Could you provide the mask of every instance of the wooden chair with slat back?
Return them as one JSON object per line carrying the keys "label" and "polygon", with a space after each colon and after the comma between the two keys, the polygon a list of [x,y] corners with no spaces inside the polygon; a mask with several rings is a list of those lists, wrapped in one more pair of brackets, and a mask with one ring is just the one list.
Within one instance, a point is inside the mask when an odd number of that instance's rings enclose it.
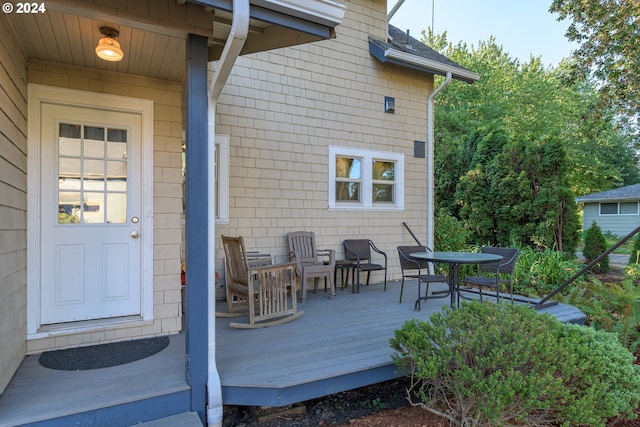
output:
{"label": "wooden chair with slat back", "polygon": [[[221,236],[225,254],[227,311],[226,316],[249,316],[249,323],[231,323],[230,327],[241,328],[258,328],[277,325],[291,321],[301,316],[303,312],[297,310],[295,263],[291,263],[251,267],[248,260],[242,236],[238,237]],[[222,312],[216,314],[222,316]]]}
{"label": "wooden chair with slat back", "polygon": [[326,292],[328,283],[330,290],[330,298],[334,298],[336,294],[334,277],[335,271],[335,250],[331,249],[316,249],[315,236],[313,232],[305,231],[296,231],[287,233],[287,238],[289,250],[289,260],[296,262],[296,270],[301,279],[301,302],[306,301],[307,280],[313,278],[314,280],[314,293],[317,291],[319,278],[324,278]]}

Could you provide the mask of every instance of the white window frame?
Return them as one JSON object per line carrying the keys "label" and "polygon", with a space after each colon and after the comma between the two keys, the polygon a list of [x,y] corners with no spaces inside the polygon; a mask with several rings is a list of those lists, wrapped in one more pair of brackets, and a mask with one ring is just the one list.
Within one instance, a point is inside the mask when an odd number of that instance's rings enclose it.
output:
{"label": "white window frame", "polygon": [[[337,146],[329,146],[328,161],[329,168],[328,189],[328,201],[329,209],[360,210],[404,210],[404,154],[399,153],[350,148]],[[361,159],[362,174],[361,195],[361,201],[356,203],[352,202],[336,202],[336,171],[335,169],[337,157],[344,157],[357,158]],[[395,168],[394,175],[395,179],[394,186],[395,191],[393,203],[373,203],[373,193],[372,164],[374,160],[387,161],[395,163]]]}
{"label": "white window frame", "polygon": [[[622,216],[637,215],[639,214],[638,205],[637,201],[623,201],[619,202],[599,202],[599,216]],[[633,213],[622,213],[621,210],[622,204],[629,204],[627,205],[636,204],[636,211]],[[602,213],[602,205],[610,205],[617,204],[617,213]]]}
{"label": "white window frame", "polygon": [[230,135],[215,135],[216,159],[216,180],[217,184],[216,193],[218,211],[215,220],[216,224],[229,224],[229,185]]}
{"label": "white window frame", "polygon": [[[216,151],[215,160],[216,164],[211,166],[210,170],[214,170],[215,166],[216,180],[215,178],[216,186],[214,192],[216,199],[217,212],[215,212],[215,224],[229,224],[229,179],[230,139],[229,135],[221,135],[217,134],[215,137],[215,147]],[[183,208],[184,206],[184,198],[186,195],[184,184],[185,153],[183,148],[182,156],[183,176]],[[184,133],[183,135],[183,145],[184,143]]]}

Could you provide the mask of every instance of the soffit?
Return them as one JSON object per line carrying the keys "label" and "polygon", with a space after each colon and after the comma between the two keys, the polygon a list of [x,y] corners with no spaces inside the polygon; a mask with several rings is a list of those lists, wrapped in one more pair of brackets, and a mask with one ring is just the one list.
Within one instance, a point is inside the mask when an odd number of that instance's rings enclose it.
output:
{"label": "soffit", "polygon": [[[104,71],[110,71],[174,81],[182,81],[185,74],[186,36],[191,33],[209,37],[209,61],[218,59],[231,28],[232,13],[228,10],[176,0],[154,0],[150,2],[128,2],[124,0],[113,0],[106,6],[107,2],[99,0],[48,0],[46,13],[22,14],[12,14],[8,20],[29,58],[49,62],[88,68]],[[252,6],[249,35],[241,54],[245,54],[325,39],[321,32],[332,37],[332,28],[291,16],[291,26],[280,13],[257,6]],[[94,50],[101,36],[98,28],[107,25],[120,31],[118,40],[125,55],[122,61],[115,63],[104,61],[96,57]]]}

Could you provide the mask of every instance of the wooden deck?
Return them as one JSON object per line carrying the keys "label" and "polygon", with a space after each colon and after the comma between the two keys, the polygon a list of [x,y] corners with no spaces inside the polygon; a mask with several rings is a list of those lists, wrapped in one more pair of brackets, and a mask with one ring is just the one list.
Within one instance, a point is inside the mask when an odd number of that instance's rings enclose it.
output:
{"label": "wooden deck", "polygon": [[[308,292],[306,303],[298,305],[305,314],[292,322],[272,328],[245,330],[228,328],[229,319],[217,319],[216,338],[217,344],[216,359],[222,385],[223,402],[227,404],[273,406],[281,406],[392,379],[401,376],[392,362],[389,340],[405,321],[414,318],[428,320],[429,316],[449,303],[449,297],[422,302],[420,311],[414,311],[417,288],[415,282],[405,283],[403,302],[398,304],[400,282],[390,282],[385,293],[381,284],[360,287],[360,294],[353,294],[349,288],[337,291],[337,297],[332,301],[324,291]],[[559,304],[538,311],[549,312],[563,322],[584,323],[584,315],[575,307]],[[446,285],[434,284],[429,290],[446,289]]]}
{"label": "wooden deck", "polygon": [[[185,378],[185,341],[183,335],[171,335],[168,348],[150,357],[124,365],[101,369],[80,371],[62,371],[45,368],[38,363],[38,355],[27,356],[0,398],[0,427],[19,426],[25,425],[54,427],[83,426],[127,426],[185,412],[189,408],[190,390]],[[135,412],[131,410],[132,405],[137,405]]]}
{"label": "wooden deck", "polygon": [[[291,323],[269,328],[249,330],[231,329],[228,324],[242,319],[216,318],[216,344],[217,366],[222,385],[223,403],[253,406],[281,406],[391,379],[400,376],[390,358],[389,340],[404,321],[413,318],[428,320],[429,316],[449,303],[448,297],[422,302],[422,311],[413,311],[414,303],[417,293],[415,283],[406,283],[402,305],[398,303],[399,282],[390,282],[385,293],[380,283],[361,287],[361,294],[353,294],[350,288],[339,290],[332,301],[324,291],[308,292],[307,302],[298,306],[305,314]],[[185,412],[189,405],[189,388],[185,379],[185,344],[183,335],[173,335],[168,348],[151,357],[125,365],[90,371],[56,371],[39,366],[37,354],[26,358],[0,399],[0,427],[27,425],[40,426],[96,425],[125,426]],[[563,321],[580,323],[585,320],[579,309],[564,304],[543,309]],[[130,405],[149,402],[142,418],[131,419]],[[224,304],[220,302],[219,310],[224,311]]]}

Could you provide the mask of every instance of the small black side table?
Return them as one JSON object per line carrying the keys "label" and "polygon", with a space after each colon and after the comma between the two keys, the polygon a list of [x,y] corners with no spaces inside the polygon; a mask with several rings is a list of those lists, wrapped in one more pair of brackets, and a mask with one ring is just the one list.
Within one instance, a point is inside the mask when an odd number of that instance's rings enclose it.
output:
{"label": "small black side table", "polygon": [[[334,280],[334,284],[337,289],[337,273],[340,269],[341,279],[341,289],[343,289],[348,285],[349,271],[355,267],[355,261],[349,260],[335,260]],[[344,272],[346,269],[346,279]],[[352,279],[353,282],[353,276]]]}

